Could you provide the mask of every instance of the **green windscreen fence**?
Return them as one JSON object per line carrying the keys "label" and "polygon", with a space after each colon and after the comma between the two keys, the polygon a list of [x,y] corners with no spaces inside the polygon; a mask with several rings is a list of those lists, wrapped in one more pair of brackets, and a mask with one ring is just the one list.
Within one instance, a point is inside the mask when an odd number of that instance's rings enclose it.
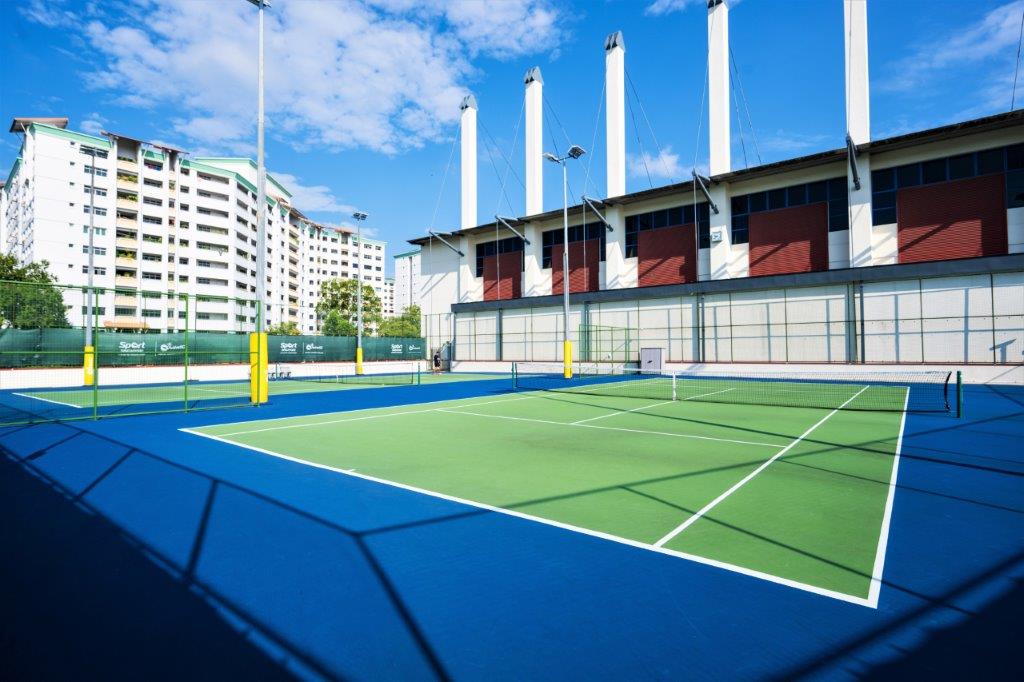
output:
{"label": "green windscreen fence", "polygon": [[[268,339],[268,355],[270,363],[305,362],[337,362],[354,361],[356,352],[356,337],[299,335],[295,336],[272,335]],[[420,338],[364,337],[363,342],[364,361],[411,360],[425,359],[425,340]]]}
{"label": "green windscreen fence", "polygon": [[[250,333],[259,326],[258,307],[254,301],[223,297],[148,291],[119,287],[114,289],[67,287],[46,282],[0,282],[0,426],[47,421],[232,406],[251,405],[251,366],[260,360],[250,350]],[[270,336],[267,353],[269,363],[353,363],[356,352],[356,337],[306,336]],[[424,339],[365,337],[363,358],[368,362],[422,360],[426,355]],[[117,279],[132,279],[132,269],[126,263],[118,269]],[[87,338],[91,330],[93,354],[86,353]],[[95,379],[89,384],[87,367]]]}
{"label": "green windscreen fence", "polygon": [[[251,405],[250,367],[255,359],[249,349],[249,334],[257,325],[258,308],[253,301],[214,296],[192,295],[118,287],[114,289],[71,287],[45,282],[0,282],[0,426],[60,420]],[[138,275],[125,254],[116,274],[118,280],[134,280]],[[87,353],[87,343],[95,350]]]}

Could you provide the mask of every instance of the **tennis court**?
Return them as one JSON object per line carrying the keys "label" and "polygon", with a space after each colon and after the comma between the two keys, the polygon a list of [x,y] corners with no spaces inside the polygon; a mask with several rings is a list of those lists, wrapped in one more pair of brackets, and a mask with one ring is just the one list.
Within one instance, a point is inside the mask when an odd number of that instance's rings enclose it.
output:
{"label": "tennis court", "polygon": [[750,377],[582,373],[568,382],[548,367],[522,367],[509,381],[507,394],[426,404],[227,424],[184,430],[255,451],[480,507],[731,570],[861,605],[877,606],[885,555],[889,520],[906,408],[945,411],[947,376],[811,377]]}

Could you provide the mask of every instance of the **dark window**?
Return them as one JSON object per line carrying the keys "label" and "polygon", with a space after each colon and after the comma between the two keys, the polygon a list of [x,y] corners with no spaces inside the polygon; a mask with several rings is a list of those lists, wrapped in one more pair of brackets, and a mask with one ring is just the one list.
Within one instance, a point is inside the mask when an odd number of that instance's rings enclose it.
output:
{"label": "dark window", "polygon": [[786,206],[786,189],[776,189],[768,192],[768,206],[769,210],[773,210],[783,208]]}
{"label": "dark window", "polygon": [[1000,149],[986,150],[977,153],[977,168],[978,175],[982,175],[1003,172],[1005,169],[1005,150],[1001,148]]}
{"label": "dark window", "polygon": [[667,224],[667,211],[662,210],[652,212],[651,223],[653,229],[657,229],[665,227]]}
{"label": "dark window", "polygon": [[[512,252],[522,252],[524,248],[522,240],[517,237],[511,237],[500,240],[476,244],[476,251],[475,268],[477,277],[482,277],[484,268],[484,259],[488,256]],[[520,268],[524,267],[521,259]]]}
{"label": "dark window", "polygon": [[835,178],[827,181],[828,187],[828,192],[829,200],[844,199],[847,197],[848,192],[847,181],[845,177],[841,178]]}
{"label": "dark window", "polygon": [[896,189],[895,176],[895,169],[891,169],[877,170],[872,172],[872,188],[873,192],[887,191]]}
{"label": "dark window", "polygon": [[1024,170],[1013,170],[1006,173],[1006,185],[1007,207],[1012,208],[1024,207]]}
{"label": "dark window", "polygon": [[925,162],[922,165],[922,175],[924,184],[943,182],[947,180],[946,159],[942,158]]}
{"label": "dark window", "polygon": [[830,201],[828,205],[828,231],[837,231],[849,229],[849,221],[848,202],[846,198]]}
{"label": "dark window", "polygon": [[897,184],[899,188],[911,187],[916,186],[921,184],[921,172],[919,164],[910,164],[896,168],[897,180]]}
{"label": "dark window", "polygon": [[733,216],[744,215],[748,213],[748,199],[749,195],[742,195],[742,196],[731,197],[731,208]]}
{"label": "dark window", "polygon": [[761,212],[767,210],[767,193],[763,192],[759,192],[751,195],[749,195],[749,213]]}
{"label": "dark window", "polygon": [[[692,224],[694,220],[694,205],[686,205],[640,214],[625,217],[625,235],[626,257],[638,257],[638,233],[645,230]],[[699,213],[706,223],[708,213],[707,204],[700,204]],[[573,237],[573,230],[582,230],[582,225],[570,229],[570,241],[576,241],[583,236]],[[542,267],[550,267],[549,248],[545,253]],[[592,226],[588,226],[589,239],[598,238]],[[602,230],[600,235],[603,247],[605,232]],[[561,243],[559,238],[553,243]],[[602,249],[602,260],[604,260],[604,253]]]}
{"label": "dark window", "polygon": [[897,223],[896,208],[888,209],[877,209],[873,209],[873,225],[881,225]]}
{"label": "dark window", "polygon": [[949,158],[949,179],[952,180],[974,177],[975,173],[974,154],[963,154],[965,155],[954,156]]}
{"label": "dark window", "polygon": [[787,205],[791,207],[803,205],[807,203],[807,185],[796,185],[787,188]]}
{"label": "dark window", "polygon": [[1007,158],[1007,170],[1017,170],[1024,169],[1024,144],[1019,144],[1006,148]]}
{"label": "dark window", "polygon": [[817,203],[827,201],[828,195],[826,181],[820,181],[808,184],[808,203]]}
{"label": "dark window", "polygon": [[[594,239],[600,239],[599,256],[600,261],[605,261],[606,236],[607,232],[603,223],[592,223],[584,225],[569,226],[568,235],[570,243]],[[555,244],[562,244],[563,229],[548,230],[542,234],[542,268],[550,268],[552,248]],[[627,228],[626,238],[627,242],[627,257],[629,257],[629,249],[630,233]]]}
{"label": "dark window", "polygon": [[731,229],[732,239],[732,243],[737,244],[748,243],[749,239],[749,215],[738,215],[732,217],[732,225]]}

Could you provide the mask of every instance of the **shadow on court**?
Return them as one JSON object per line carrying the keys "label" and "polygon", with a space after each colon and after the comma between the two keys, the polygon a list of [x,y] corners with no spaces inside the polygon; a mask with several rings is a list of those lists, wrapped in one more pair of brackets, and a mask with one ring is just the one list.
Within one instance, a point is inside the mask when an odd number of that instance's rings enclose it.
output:
{"label": "shadow on court", "polygon": [[290,675],[264,651],[252,645],[242,633],[230,627],[214,608],[184,582],[145,557],[144,548],[128,540],[116,526],[76,505],[74,501],[5,456],[0,458],[0,541],[5,557],[0,563],[3,616],[0,654],[6,679],[126,679],[142,675],[150,679],[291,679]]}

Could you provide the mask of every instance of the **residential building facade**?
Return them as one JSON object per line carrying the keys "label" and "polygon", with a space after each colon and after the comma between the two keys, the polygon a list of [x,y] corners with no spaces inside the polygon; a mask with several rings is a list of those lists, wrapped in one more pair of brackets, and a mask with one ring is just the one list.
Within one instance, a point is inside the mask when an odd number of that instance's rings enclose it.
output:
{"label": "residential building facade", "polygon": [[419,301],[420,289],[419,285],[420,271],[420,250],[412,250],[394,256],[394,315],[400,315],[409,307],[413,305],[420,305]]}
{"label": "residential building facade", "polygon": [[[16,118],[11,131],[23,134],[22,149],[0,194],[0,247],[23,263],[47,261],[52,274],[61,285],[85,286],[89,277],[89,228],[93,224],[92,273],[94,286],[104,290],[95,303],[99,327],[124,330],[175,330],[184,328],[187,314],[190,328],[228,332],[254,330],[257,320],[257,241],[256,164],[248,158],[189,157],[181,150],[112,133],[100,137],[67,130],[58,123]],[[314,311],[321,284],[330,278],[356,276],[360,257],[354,235],[346,229],[321,225],[303,215],[284,186],[267,175],[266,291],[266,325],[295,322],[304,333],[315,333],[319,327]],[[386,243],[364,239],[363,279],[383,293]],[[75,326],[84,324],[86,310],[77,291],[65,294],[68,321]],[[189,294],[194,308],[186,312],[181,294]]]}

